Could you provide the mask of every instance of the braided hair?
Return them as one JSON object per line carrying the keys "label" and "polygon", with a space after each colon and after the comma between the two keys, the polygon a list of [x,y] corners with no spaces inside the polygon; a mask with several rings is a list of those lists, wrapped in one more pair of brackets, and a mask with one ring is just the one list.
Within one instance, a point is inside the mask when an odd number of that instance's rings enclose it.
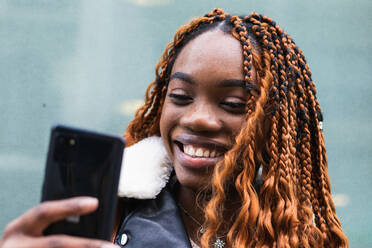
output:
{"label": "braided hair", "polygon": [[[241,43],[243,60],[243,73],[247,91],[251,93],[246,105],[246,121],[240,132],[235,138],[235,145],[224,155],[224,159],[216,164],[210,188],[211,194],[204,210],[206,231],[201,236],[202,247],[209,247],[222,226],[228,226],[226,241],[230,247],[348,247],[348,241],[341,228],[341,224],[335,213],[335,207],[332,199],[323,134],[321,129],[322,113],[316,97],[316,89],[311,77],[311,73],[302,52],[288,35],[270,18],[254,13],[247,16],[231,16],[220,9],[214,9],[205,16],[196,18],[178,29],[172,42],[168,44],[155,69],[156,78],[147,88],[144,105],[137,110],[135,117],[127,128],[125,136],[129,145],[153,135],[160,135],[159,122],[172,67],[179,53],[188,42],[208,30],[218,29],[233,36]],[[227,219],[224,211],[232,187],[240,198],[240,206],[233,218]],[[257,193],[253,185],[259,167],[262,167],[262,185]],[[255,72],[256,82],[251,81]],[[268,131],[263,126],[269,126]]]}

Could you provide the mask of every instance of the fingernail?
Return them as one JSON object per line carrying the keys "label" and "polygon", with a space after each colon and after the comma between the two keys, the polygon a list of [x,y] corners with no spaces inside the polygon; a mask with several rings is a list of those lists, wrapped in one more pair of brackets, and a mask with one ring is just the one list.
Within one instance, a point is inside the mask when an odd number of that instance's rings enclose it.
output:
{"label": "fingernail", "polygon": [[81,204],[86,206],[89,205],[96,205],[98,204],[98,200],[97,198],[89,197],[91,198],[86,198],[81,200]]}
{"label": "fingernail", "polygon": [[100,247],[102,248],[120,248],[120,246],[112,244],[105,244]]}

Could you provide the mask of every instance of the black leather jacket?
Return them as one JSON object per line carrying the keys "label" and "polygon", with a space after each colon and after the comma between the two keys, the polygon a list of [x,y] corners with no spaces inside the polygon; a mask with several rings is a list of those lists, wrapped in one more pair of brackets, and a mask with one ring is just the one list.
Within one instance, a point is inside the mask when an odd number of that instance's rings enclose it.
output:
{"label": "black leather jacket", "polygon": [[115,239],[115,243],[126,248],[142,248],[146,247],[157,248],[192,248],[187,234],[177,205],[171,192],[169,184],[168,184],[155,199],[147,200],[128,199],[125,201],[124,216],[121,226]]}

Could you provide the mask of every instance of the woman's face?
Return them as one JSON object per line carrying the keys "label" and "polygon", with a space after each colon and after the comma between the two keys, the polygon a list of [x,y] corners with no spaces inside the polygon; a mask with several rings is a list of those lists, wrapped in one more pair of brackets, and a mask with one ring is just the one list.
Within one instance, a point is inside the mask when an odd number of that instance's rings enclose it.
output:
{"label": "woman's face", "polygon": [[239,132],[245,120],[245,105],[247,96],[243,87],[244,83],[242,69],[242,49],[240,43],[233,37],[218,30],[212,30],[200,35],[188,43],[179,54],[173,66],[160,121],[160,127],[161,135],[169,155],[173,163],[178,180],[184,186],[194,190],[198,190],[210,181],[215,164],[223,158],[223,154],[233,146],[234,138]]}

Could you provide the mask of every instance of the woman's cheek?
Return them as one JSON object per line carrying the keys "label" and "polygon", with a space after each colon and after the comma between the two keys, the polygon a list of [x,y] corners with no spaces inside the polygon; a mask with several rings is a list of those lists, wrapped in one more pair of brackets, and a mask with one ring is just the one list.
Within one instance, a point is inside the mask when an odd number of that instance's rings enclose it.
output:
{"label": "woman's cheek", "polygon": [[168,154],[171,159],[172,159],[172,149],[171,145],[172,139],[171,140],[172,133],[171,133],[174,128],[175,124],[175,120],[172,108],[171,103],[167,102],[167,98],[166,100],[163,107],[160,119],[160,133],[164,144]]}

